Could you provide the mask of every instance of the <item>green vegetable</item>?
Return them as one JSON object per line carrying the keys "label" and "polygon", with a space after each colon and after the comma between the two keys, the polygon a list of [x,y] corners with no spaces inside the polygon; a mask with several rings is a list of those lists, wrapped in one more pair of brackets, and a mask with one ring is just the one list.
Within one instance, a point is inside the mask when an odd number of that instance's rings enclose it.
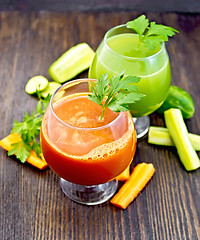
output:
{"label": "green vegetable", "polygon": [[175,33],[176,31],[177,33],[179,32],[175,29],[174,28],[163,25],[156,24],[155,22],[149,22],[145,15],[141,15],[136,19],[132,21],[127,22],[127,28],[134,29],[139,36],[139,38],[140,46],[142,42],[144,45],[145,46],[150,49],[155,49],[156,46],[165,41],[168,41],[168,37],[172,37]]}
{"label": "green vegetable", "polygon": [[25,87],[25,91],[29,94],[35,94],[37,90],[38,91],[42,91],[47,87],[49,82],[48,81],[45,77],[38,75],[39,76],[35,76],[30,79],[29,80],[26,85]]}
{"label": "green vegetable", "polygon": [[173,108],[164,112],[165,122],[171,136],[177,149],[180,159],[184,166],[187,171],[191,171],[196,169],[200,167],[200,161],[197,154],[192,145],[189,138],[187,129],[185,124],[180,110],[178,109],[173,109]]}
{"label": "green vegetable", "polygon": [[[168,146],[175,146],[173,141],[171,137],[167,128],[159,127],[153,127],[152,125],[149,129],[148,136],[148,143],[159,145]],[[196,151],[200,151],[200,135],[196,135],[196,134],[189,133],[188,135],[190,140],[193,147]]]}
{"label": "green vegetable", "polygon": [[190,94],[184,90],[176,86],[171,85],[166,99],[162,105],[157,111],[162,114],[165,111],[171,108],[176,108],[180,109],[184,118],[190,118],[194,115],[195,109],[194,101],[193,100]]}
{"label": "green vegetable", "polygon": [[49,82],[48,86],[47,87],[44,91],[41,92],[41,96],[44,98],[45,98],[49,95],[48,94],[52,95],[61,85],[60,83],[54,82]]}
{"label": "green vegetable", "polygon": [[49,74],[51,78],[55,81],[62,83],[74,77],[84,70],[86,70],[91,64],[92,60],[94,56],[94,52],[87,43],[81,43],[71,48],[67,51],[50,66],[49,70]]}
{"label": "green vegetable", "polygon": [[13,126],[11,133],[19,133],[21,137],[22,141],[12,144],[12,147],[8,153],[9,156],[15,154],[18,159],[22,162],[24,163],[26,160],[30,155],[32,150],[36,152],[36,153],[40,158],[41,148],[40,144],[35,140],[37,139],[39,134],[43,116],[46,109],[50,100],[50,95],[48,95],[46,99],[41,99],[40,94],[41,93],[37,92],[38,96],[39,96],[40,100],[37,105],[36,109],[37,110],[32,112],[32,115],[29,115],[26,111],[23,120],[23,122],[19,122],[15,120]]}
{"label": "green vegetable", "polygon": [[116,112],[125,111],[129,110],[129,104],[134,103],[139,100],[145,95],[141,95],[143,94],[135,92],[139,89],[134,85],[132,84],[137,83],[140,81],[140,77],[132,76],[126,76],[125,78],[123,73],[117,76],[118,77],[113,76],[110,80],[107,73],[101,76],[101,78],[97,80],[97,82],[96,86],[93,86],[92,92],[93,93],[89,95],[89,99],[95,102],[104,108],[101,116],[101,120],[107,107]]}

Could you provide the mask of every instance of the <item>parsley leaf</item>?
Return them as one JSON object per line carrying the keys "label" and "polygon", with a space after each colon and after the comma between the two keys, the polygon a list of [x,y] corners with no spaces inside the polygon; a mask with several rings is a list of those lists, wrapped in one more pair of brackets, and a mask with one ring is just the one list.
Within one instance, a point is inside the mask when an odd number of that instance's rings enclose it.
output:
{"label": "parsley leaf", "polygon": [[19,160],[23,163],[27,161],[26,160],[30,155],[31,154],[30,152],[31,148],[30,145],[26,144],[22,139],[22,141],[12,144],[11,147],[12,147],[11,150],[8,151],[8,156],[12,156],[11,155],[15,154],[18,159],[21,159]]}
{"label": "parsley leaf", "polygon": [[142,42],[144,45],[145,46],[150,49],[155,49],[155,47],[163,42],[168,41],[168,37],[172,37],[174,34],[180,32],[175,29],[171,27],[163,25],[157,24],[154,22],[150,22],[150,25],[148,20],[145,15],[141,15],[136,19],[132,21],[127,22],[126,24],[127,28],[134,29],[139,36],[139,38],[140,46]]}
{"label": "parsley leaf", "polygon": [[46,98],[42,99],[39,92],[36,93],[38,93],[39,101],[36,107],[36,111],[35,112],[34,110],[30,116],[26,111],[22,122],[14,121],[13,126],[11,133],[17,133],[21,136],[21,140],[18,142],[11,145],[11,150],[7,152],[9,156],[15,154],[18,159],[23,163],[24,163],[29,156],[31,151],[35,151],[38,156],[39,157],[40,157],[41,151],[41,147],[37,140],[38,137],[40,133],[40,130],[44,113],[49,103],[51,97],[49,94]]}
{"label": "parsley leaf", "polygon": [[93,87],[92,92],[93,93],[88,95],[89,99],[103,107],[103,111],[100,119],[102,119],[104,115],[105,110],[107,107],[116,112],[125,111],[131,110],[129,108],[129,104],[135,103],[135,102],[140,100],[144,95],[138,92],[138,87],[132,84],[138,83],[140,81],[140,77],[132,76],[124,76],[124,73],[119,74],[118,76],[113,76],[110,80],[107,73],[103,75],[102,75],[100,79],[97,80],[97,82],[96,87]]}
{"label": "parsley leaf", "polygon": [[146,29],[149,25],[149,21],[146,17],[145,15],[142,15],[136,19],[132,21],[127,22],[127,28],[130,28],[135,30],[136,32],[137,33],[138,33],[140,39],[141,39]]}

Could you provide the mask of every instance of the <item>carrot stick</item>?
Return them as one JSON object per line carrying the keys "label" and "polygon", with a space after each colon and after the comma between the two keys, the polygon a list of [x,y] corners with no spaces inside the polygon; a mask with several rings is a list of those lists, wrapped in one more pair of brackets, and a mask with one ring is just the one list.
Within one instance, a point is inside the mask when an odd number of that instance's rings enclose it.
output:
{"label": "carrot stick", "polygon": [[[36,167],[41,170],[42,170],[49,166],[48,165],[44,158],[42,154],[40,159],[34,151],[31,151],[31,155],[28,157],[26,161],[30,164]],[[11,145],[20,141],[21,139],[20,135],[15,133],[13,133],[4,138],[0,141],[0,146],[6,150],[9,151],[11,149]]]}
{"label": "carrot stick", "polygon": [[127,181],[129,179],[130,175],[130,164],[121,174],[116,177],[116,180],[121,181]]}
{"label": "carrot stick", "polygon": [[4,138],[0,141],[0,146],[6,150],[9,151],[11,149],[11,145],[20,141],[21,139],[20,135],[18,134],[13,133]]}
{"label": "carrot stick", "polygon": [[115,206],[120,207],[118,208],[126,209],[126,208],[136,197],[142,190],[146,185],[153,175],[155,171],[154,165],[145,163],[139,163],[134,169],[130,176],[129,181],[128,179],[120,189],[116,195],[112,198],[110,202]]}
{"label": "carrot stick", "polygon": [[36,167],[41,170],[43,170],[48,167],[48,165],[43,156],[43,154],[41,154],[41,158],[40,159],[34,151],[31,151],[31,155],[28,157],[26,161],[30,164]]}

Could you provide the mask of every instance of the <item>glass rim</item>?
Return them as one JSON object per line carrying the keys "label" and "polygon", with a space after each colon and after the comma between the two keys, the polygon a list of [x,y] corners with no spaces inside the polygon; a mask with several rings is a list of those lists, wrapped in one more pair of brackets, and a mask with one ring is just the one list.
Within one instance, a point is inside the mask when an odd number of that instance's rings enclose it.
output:
{"label": "glass rim", "polygon": [[165,42],[162,42],[161,45],[161,49],[157,52],[154,54],[147,57],[131,57],[123,55],[119,53],[114,50],[108,45],[107,41],[108,37],[107,39],[109,33],[115,29],[123,27],[126,27],[126,24],[120,24],[122,25],[118,25],[111,28],[107,31],[103,39],[104,45],[105,43],[106,48],[114,54],[118,56],[122,57],[126,59],[133,60],[139,60],[143,61],[147,59],[147,60],[155,57],[162,52],[165,46]]}
{"label": "glass rim", "polygon": [[70,124],[65,122],[59,117],[57,115],[54,110],[53,103],[54,98],[57,92],[59,91],[66,86],[73,82],[80,82],[97,81],[96,79],[84,78],[80,79],[78,79],[72,80],[62,85],[55,91],[51,97],[50,102],[50,110],[53,114],[56,119],[63,125],[67,127],[81,131],[93,131],[102,130],[110,127],[119,119],[123,112],[120,112],[116,118],[110,122],[102,126],[98,127],[91,127],[93,128],[85,127],[80,127],[74,126]]}

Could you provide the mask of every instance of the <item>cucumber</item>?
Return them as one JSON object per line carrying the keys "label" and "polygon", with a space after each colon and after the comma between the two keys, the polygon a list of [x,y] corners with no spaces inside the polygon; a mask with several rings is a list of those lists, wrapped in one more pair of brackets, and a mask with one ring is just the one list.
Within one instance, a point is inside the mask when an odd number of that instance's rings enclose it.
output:
{"label": "cucumber", "polygon": [[193,116],[195,111],[195,107],[194,102],[190,94],[184,90],[176,86],[171,85],[166,99],[159,109],[156,111],[162,114],[167,110],[171,108],[177,108],[181,110],[183,117],[187,119],[192,117]]}
{"label": "cucumber", "polygon": [[62,83],[73,78],[81,72],[85,70],[90,67],[91,64],[94,56],[94,52],[87,43],[81,43],[71,48],[63,54],[50,66],[49,70],[49,74],[52,79],[57,82]]}
{"label": "cucumber", "polygon": [[42,91],[46,89],[49,83],[47,78],[44,77],[40,75],[36,76],[35,76],[30,79],[29,80],[26,85],[25,88],[26,93],[31,94],[35,94],[37,90],[38,91]]}
{"label": "cucumber", "polygon": [[48,86],[47,87],[44,91],[41,92],[41,96],[44,98],[45,98],[49,95],[48,94],[52,95],[61,85],[60,83],[56,82],[49,82]]}
{"label": "cucumber", "polygon": [[196,169],[200,167],[200,162],[199,158],[190,141],[187,129],[180,110],[178,109],[172,109],[172,108],[164,112],[164,116],[166,125],[168,129],[170,135],[177,149],[180,159],[184,166],[187,171],[191,171]]}
{"label": "cucumber", "polygon": [[[168,146],[175,146],[173,141],[171,137],[167,128],[161,127],[150,126],[148,134],[148,143],[159,145]],[[189,138],[191,143],[193,147],[196,151],[200,151],[200,135],[192,134],[193,133],[188,133]]]}

